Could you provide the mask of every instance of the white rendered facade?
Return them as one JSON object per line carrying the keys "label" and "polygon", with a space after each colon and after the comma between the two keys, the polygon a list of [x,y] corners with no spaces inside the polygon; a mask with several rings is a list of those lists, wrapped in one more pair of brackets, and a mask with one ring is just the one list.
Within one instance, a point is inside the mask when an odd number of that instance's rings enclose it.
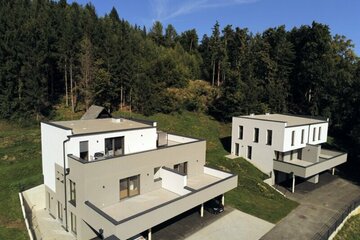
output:
{"label": "white rendered facade", "polygon": [[[140,126],[144,128],[136,128],[119,131],[112,131],[97,133],[85,133],[86,129],[80,129],[83,130],[78,132],[61,125],[61,122],[53,122],[52,124],[46,123],[41,123],[41,129],[42,149],[44,184],[54,191],[55,191],[55,164],[57,164],[61,167],[64,167],[64,160],[65,162],[65,166],[68,166],[68,158],[63,156],[68,156],[69,154],[80,157],[80,142],[84,141],[88,141],[89,161],[94,160],[94,153],[99,152],[104,153],[105,149],[105,138],[123,137],[127,139],[124,143],[124,154],[128,154],[156,149],[157,132],[155,127]],[[79,120],[77,124],[80,124],[85,121],[96,121],[99,125],[108,123],[109,121],[113,124],[118,124],[120,129],[123,122],[116,122],[111,119],[97,119],[95,120]],[[130,121],[125,119],[122,121]]]}
{"label": "white rendered facade", "polygon": [[[325,150],[321,150],[321,144],[327,142],[328,120],[314,119],[313,118],[276,114],[266,114],[264,115],[251,115],[247,116],[233,117],[232,124],[232,135],[231,154],[237,156],[242,157],[248,160],[262,171],[272,177],[272,182],[275,183],[275,177],[274,170],[284,173],[305,178],[315,183],[318,181],[318,174],[327,167],[331,168],[346,161],[346,154]],[[277,180],[283,180],[281,174],[276,174],[279,176]],[[327,155],[323,152],[327,151]],[[341,155],[341,159],[337,158]]]}

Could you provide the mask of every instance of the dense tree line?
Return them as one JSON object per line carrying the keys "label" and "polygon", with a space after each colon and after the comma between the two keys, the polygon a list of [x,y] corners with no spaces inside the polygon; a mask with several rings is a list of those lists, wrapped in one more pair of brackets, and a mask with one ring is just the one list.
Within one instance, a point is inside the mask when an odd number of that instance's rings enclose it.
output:
{"label": "dense tree line", "polygon": [[223,28],[216,22],[210,35],[199,38],[194,28],[179,34],[171,24],[165,27],[158,21],[148,30],[144,27],[130,24],[119,16],[115,9],[103,17],[98,17],[92,4],[81,6],[76,3],[69,4],[64,0],[57,1],[41,0],[0,0],[0,118],[13,119],[33,117],[39,119],[47,116],[55,104],[61,103],[75,111],[87,108],[93,103],[104,106],[112,111],[125,108],[149,115],[158,112],[168,113],[185,109],[193,111],[204,111],[221,120],[228,121],[234,115],[271,112],[317,115],[329,117],[334,128],[352,137],[355,142],[360,143],[360,110],[360,65],[358,57],[354,54],[352,42],[343,36],[332,35],[328,26],[316,22],[288,30],[283,26],[270,28],[261,33],[253,34],[247,29],[228,25]]}

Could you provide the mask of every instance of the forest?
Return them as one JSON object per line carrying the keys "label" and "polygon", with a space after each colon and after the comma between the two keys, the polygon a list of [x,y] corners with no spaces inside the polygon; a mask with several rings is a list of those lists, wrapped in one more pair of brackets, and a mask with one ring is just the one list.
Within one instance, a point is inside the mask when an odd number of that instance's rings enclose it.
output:
{"label": "forest", "polygon": [[341,135],[355,150],[360,141],[360,62],[351,40],[331,32],[328,25],[316,22],[288,29],[284,26],[277,26],[255,34],[248,29],[230,25],[221,27],[218,22],[214,23],[211,34],[199,37],[195,28],[179,33],[172,24],[165,26],[157,20],[151,28],[131,24],[120,16],[114,7],[107,15],[99,17],[93,5],[89,4],[82,6],[76,3],[69,4],[64,0],[55,1],[43,0],[0,0],[0,118],[13,121],[32,119],[37,121],[48,119],[56,104],[63,104],[74,112],[86,109],[92,104],[104,106],[110,111],[125,110],[150,115],[159,112],[168,113],[185,111],[204,112],[221,121],[230,121],[233,115],[272,112],[329,117],[333,135]]}

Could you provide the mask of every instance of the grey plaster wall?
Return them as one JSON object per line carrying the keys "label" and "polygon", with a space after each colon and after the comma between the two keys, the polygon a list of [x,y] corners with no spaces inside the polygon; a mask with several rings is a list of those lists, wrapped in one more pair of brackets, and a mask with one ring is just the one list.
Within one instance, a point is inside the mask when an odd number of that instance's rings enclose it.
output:
{"label": "grey plaster wall", "polygon": [[306,146],[302,151],[302,160],[309,161],[314,163],[319,161],[319,157],[321,149],[321,146],[319,145],[306,145]]}
{"label": "grey plaster wall", "polygon": [[[78,227],[78,231],[77,235],[79,239],[87,239],[83,236],[91,235],[90,229],[88,225],[81,223],[85,221],[94,228],[101,227],[106,229],[107,235],[115,234],[115,226],[92,210],[83,203],[89,201],[96,206],[100,208],[119,202],[119,180],[125,178],[136,175],[140,175],[140,194],[155,190],[161,187],[161,181],[154,181],[154,168],[165,166],[171,168],[176,164],[184,162],[188,162],[188,177],[195,176],[203,173],[203,167],[205,164],[205,157],[206,141],[200,141],[191,143],[133,154],[123,156],[115,158],[85,163],[80,162],[71,158],[68,158],[70,173],[67,177],[67,185],[70,179],[76,183],[76,188],[77,202],[75,207],[68,202],[68,207],[69,229],[70,227],[70,212],[73,212],[77,217]],[[69,193],[69,185],[67,190]]]}

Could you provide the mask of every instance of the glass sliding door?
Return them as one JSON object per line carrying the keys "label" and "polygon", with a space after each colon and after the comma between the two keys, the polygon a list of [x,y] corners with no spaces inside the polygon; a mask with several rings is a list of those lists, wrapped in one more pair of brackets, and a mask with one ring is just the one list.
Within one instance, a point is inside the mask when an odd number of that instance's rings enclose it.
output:
{"label": "glass sliding door", "polygon": [[118,137],[114,138],[106,138],[105,141],[105,154],[108,156],[120,156],[124,154],[124,137]]}
{"label": "glass sliding door", "polygon": [[134,176],[129,178],[129,197],[134,196],[139,194],[139,187],[140,189],[139,182],[139,176]]}
{"label": "glass sliding door", "polygon": [[120,200],[128,197],[129,196],[128,191],[128,180],[127,178],[125,179],[121,179],[120,182]]}
{"label": "glass sliding door", "polygon": [[140,175],[135,175],[137,176],[134,176],[126,178],[120,180],[120,189],[119,196],[120,200],[122,200],[129,197],[135,196],[140,194]]}

